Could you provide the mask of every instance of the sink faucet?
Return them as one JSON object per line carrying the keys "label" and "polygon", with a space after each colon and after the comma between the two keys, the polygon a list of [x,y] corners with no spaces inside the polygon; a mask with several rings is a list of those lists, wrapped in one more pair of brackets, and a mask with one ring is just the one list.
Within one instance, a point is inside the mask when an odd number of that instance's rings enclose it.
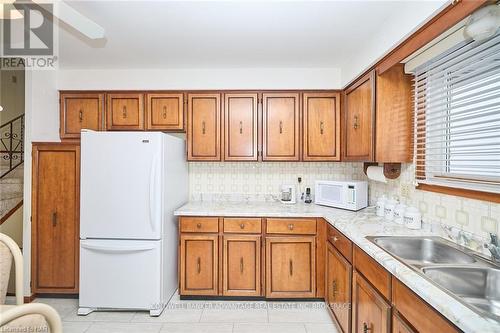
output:
{"label": "sink faucet", "polygon": [[484,245],[487,249],[490,251],[492,259],[496,262],[500,262],[500,247],[498,243],[498,237],[496,234],[490,233],[490,243]]}
{"label": "sink faucet", "polygon": [[457,243],[458,241],[460,245],[465,246],[469,246],[470,242],[472,238],[471,235],[461,230],[458,232],[457,239]]}

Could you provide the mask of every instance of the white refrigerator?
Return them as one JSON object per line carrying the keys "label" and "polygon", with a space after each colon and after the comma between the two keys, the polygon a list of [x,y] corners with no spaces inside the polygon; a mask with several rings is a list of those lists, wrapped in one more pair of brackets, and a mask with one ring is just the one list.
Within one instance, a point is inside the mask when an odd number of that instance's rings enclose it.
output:
{"label": "white refrigerator", "polygon": [[161,132],[107,132],[81,131],[80,249],[80,266],[79,315],[85,315],[95,310],[108,309],[148,310],[152,316],[159,316],[177,288],[177,266],[178,232],[173,212],[188,200],[188,174],[184,140]]}

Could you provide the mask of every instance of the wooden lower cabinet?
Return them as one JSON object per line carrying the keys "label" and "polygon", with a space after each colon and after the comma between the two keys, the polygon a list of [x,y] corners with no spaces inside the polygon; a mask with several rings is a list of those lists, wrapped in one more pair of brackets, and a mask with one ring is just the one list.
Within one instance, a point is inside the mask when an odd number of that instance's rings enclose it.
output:
{"label": "wooden lower cabinet", "polygon": [[261,296],[261,236],[232,236],[223,236],[223,296]]}
{"label": "wooden lower cabinet", "polygon": [[401,318],[397,312],[398,311],[394,311],[392,317],[392,333],[415,333],[415,331]]}
{"label": "wooden lower cabinet", "polygon": [[352,314],[353,318],[352,322],[353,326],[353,332],[374,333],[390,333],[391,311],[391,307],[384,299],[360,274],[355,271],[353,275],[353,305]]}
{"label": "wooden lower cabinet", "polygon": [[80,146],[73,144],[47,143],[34,143],[32,151],[33,160],[32,171],[32,264],[32,292],[37,294],[48,293],[78,293],[79,281],[79,224]]}
{"label": "wooden lower cabinet", "polygon": [[272,298],[315,297],[316,268],[315,261],[315,237],[302,236],[292,236],[288,237],[266,237],[266,297]]}
{"label": "wooden lower cabinet", "polygon": [[218,235],[198,235],[182,234],[180,238],[180,295],[218,295]]}
{"label": "wooden lower cabinet", "polygon": [[352,273],[352,266],[329,242],[327,246],[326,279],[326,301],[337,322],[344,333],[350,332],[351,326],[351,295]]}

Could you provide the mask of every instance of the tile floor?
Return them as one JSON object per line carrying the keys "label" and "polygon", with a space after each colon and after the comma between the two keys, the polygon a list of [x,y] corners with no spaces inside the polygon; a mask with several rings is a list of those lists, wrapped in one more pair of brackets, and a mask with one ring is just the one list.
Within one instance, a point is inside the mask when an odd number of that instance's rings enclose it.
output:
{"label": "tile floor", "polygon": [[76,315],[78,303],[77,299],[40,298],[34,301],[46,303],[54,307],[61,314],[65,333],[127,333],[131,332],[144,333],[285,333],[338,333],[336,328],[327,310],[322,302],[270,302],[256,301],[252,302],[226,301],[182,301],[176,294],[159,317],[150,317],[147,312],[95,312],[85,316]]}

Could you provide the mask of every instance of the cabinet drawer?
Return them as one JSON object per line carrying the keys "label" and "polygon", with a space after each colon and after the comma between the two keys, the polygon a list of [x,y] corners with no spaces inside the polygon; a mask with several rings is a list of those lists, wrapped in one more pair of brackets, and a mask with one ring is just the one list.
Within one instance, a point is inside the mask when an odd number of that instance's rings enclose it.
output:
{"label": "cabinet drawer", "polygon": [[351,241],[340,232],[332,226],[328,225],[328,241],[352,264],[352,250],[353,246]]}
{"label": "cabinet drawer", "polygon": [[180,217],[180,232],[189,232],[210,233],[214,233],[218,232],[218,217]]}
{"label": "cabinet drawer", "polygon": [[293,219],[271,218],[267,218],[267,233],[272,234],[299,234],[312,235],[316,234],[316,219]]}
{"label": "cabinet drawer", "polygon": [[363,251],[357,247],[354,247],[354,265],[357,271],[361,273],[387,300],[391,300],[391,274],[387,271],[367,254]]}
{"label": "cabinet drawer", "polygon": [[460,330],[450,323],[436,311],[397,279],[393,277],[393,303],[399,313],[419,332],[430,332],[451,333],[460,332]]}
{"label": "cabinet drawer", "polygon": [[261,233],[261,218],[224,218],[224,224],[223,229],[225,233]]}

